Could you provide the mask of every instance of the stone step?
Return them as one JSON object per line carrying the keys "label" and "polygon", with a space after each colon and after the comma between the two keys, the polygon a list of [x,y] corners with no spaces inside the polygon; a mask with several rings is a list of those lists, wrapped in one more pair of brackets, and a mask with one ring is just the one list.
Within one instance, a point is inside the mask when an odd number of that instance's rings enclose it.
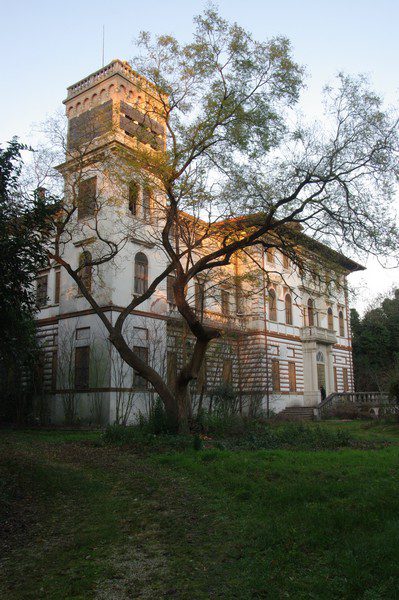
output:
{"label": "stone step", "polygon": [[293,406],[289,406],[291,407],[287,407],[277,415],[277,418],[283,420],[314,420],[314,411],[313,407]]}

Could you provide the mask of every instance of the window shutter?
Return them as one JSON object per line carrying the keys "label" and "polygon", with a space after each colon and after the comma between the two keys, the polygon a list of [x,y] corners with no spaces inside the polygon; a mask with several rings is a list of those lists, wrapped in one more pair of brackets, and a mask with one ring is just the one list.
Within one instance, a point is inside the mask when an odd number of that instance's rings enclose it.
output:
{"label": "window shutter", "polygon": [[[136,371],[134,369],[133,382],[133,386],[138,389],[147,389],[147,380],[143,377]],[[140,346],[134,346],[133,348],[134,352],[138,355],[140,359],[146,363],[148,363],[148,348]]]}
{"label": "window shutter", "polygon": [[48,274],[43,274],[45,275],[40,275],[37,279],[36,299],[38,307],[42,307],[47,304],[47,300],[48,278]]}
{"label": "window shutter", "polygon": [[55,271],[55,285],[54,300],[55,304],[59,304],[60,300],[60,296],[61,276],[61,271],[58,267]]}
{"label": "window shutter", "polygon": [[280,364],[278,359],[272,359],[272,390],[275,391],[280,391]]}
{"label": "window shutter", "polygon": [[78,198],[78,219],[80,219],[93,216],[95,211],[96,203],[96,188],[97,178],[93,177],[88,179],[81,181],[79,185]]}
{"label": "window shutter", "polygon": [[139,192],[139,186],[137,182],[133,181],[132,181],[129,186],[129,209],[132,214],[133,215],[137,215],[138,200]]}
{"label": "window shutter", "polygon": [[291,361],[288,363],[289,381],[289,389],[292,393],[296,391],[296,366],[295,362]]}
{"label": "window shutter", "polygon": [[83,390],[89,388],[89,377],[90,355],[90,346],[83,346],[75,348],[75,389],[79,390]]}

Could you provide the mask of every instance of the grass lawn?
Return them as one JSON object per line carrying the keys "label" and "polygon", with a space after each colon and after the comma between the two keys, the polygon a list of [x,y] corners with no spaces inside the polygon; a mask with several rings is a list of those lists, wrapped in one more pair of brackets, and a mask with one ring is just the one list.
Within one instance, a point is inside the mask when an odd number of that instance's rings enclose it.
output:
{"label": "grass lawn", "polygon": [[99,433],[75,432],[0,431],[0,598],[8,600],[31,599],[183,599],[357,599],[370,600],[399,598],[399,426],[359,422],[329,422],[322,425],[331,430],[342,429],[360,441],[378,442],[377,446],[314,451],[292,450],[230,451],[226,450],[142,451],[102,445]]}

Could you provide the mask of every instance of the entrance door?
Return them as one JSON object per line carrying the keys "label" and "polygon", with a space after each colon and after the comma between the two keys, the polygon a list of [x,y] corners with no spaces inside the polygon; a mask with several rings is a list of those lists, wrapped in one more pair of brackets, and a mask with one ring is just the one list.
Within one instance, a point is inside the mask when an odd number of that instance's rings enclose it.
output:
{"label": "entrance door", "polygon": [[326,389],[326,382],[325,365],[319,363],[318,362],[317,367],[317,368],[318,390],[322,385],[324,389]]}

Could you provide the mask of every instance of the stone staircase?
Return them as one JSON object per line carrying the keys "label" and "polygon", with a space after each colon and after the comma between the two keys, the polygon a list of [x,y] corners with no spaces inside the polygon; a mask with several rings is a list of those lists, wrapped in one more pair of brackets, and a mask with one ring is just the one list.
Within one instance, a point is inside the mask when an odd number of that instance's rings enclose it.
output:
{"label": "stone staircase", "polygon": [[314,420],[314,407],[295,406],[285,407],[285,409],[277,414],[277,419],[281,420],[290,421],[309,421]]}

